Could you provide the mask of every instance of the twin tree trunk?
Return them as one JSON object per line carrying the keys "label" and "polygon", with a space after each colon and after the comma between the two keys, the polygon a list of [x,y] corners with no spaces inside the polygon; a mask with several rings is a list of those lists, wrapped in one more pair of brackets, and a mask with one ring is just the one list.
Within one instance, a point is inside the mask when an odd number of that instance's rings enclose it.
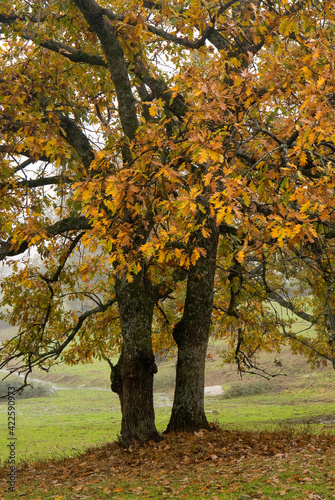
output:
{"label": "twin tree trunk", "polygon": [[[129,283],[124,277],[116,281],[116,293],[118,301],[123,340],[122,352],[118,363],[113,369],[112,390],[119,395],[122,413],[121,440],[125,446],[135,441],[159,440],[160,436],[156,429],[153,400],[153,377],[157,371],[152,346],[151,328],[154,308],[157,297],[157,292],[151,282],[140,273]],[[203,238],[201,234],[196,236],[196,245],[206,250],[206,256],[201,256],[196,263],[189,269],[183,319],[174,327],[173,335],[178,347],[175,394],[171,418],[166,431],[184,431],[193,432],[203,428],[209,428],[204,409],[204,383],[205,363],[211,320],[218,239],[218,230],[214,220],[207,220],[207,228],[211,233],[209,238]]]}
{"label": "twin tree trunk", "polygon": [[218,229],[214,220],[207,219],[207,227],[211,232],[210,238],[204,238],[201,234],[197,234],[197,245],[206,250],[206,257],[201,256],[193,267],[189,269],[186,295],[183,316],[180,322],[174,328],[173,335],[178,347],[178,355],[176,373],[176,382],[173,407],[171,417],[166,432],[175,431],[183,431],[194,432],[204,428],[209,428],[204,409],[204,384],[205,364],[210,328],[213,302],[214,282],[218,241]]}
{"label": "twin tree trunk", "polygon": [[[151,341],[151,327],[155,300],[154,287],[139,273],[130,284],[124,277],[116,281],[116,291],[119,307],[123,341],[123,349],[121,359],[114,371],[114,388],[120,397],[122,413],[121,437],[124,444],[136,440],[159,439],[154,420],[153,393],[153,375],[157,370],[154,360]],[[195,430],[208,425],[204,411],[204,369],[212,309],[215,262],[218,237],[215,222],[207,218],[207,225],[211,227],[211,238],[204,239],[200,232],[194,238],[195,244],[207,250],[207,257],[201,257],[196,264],[189,272],[186,298],[183,319],[175,327],[174,336],[178,346],[177,379],[173,410],[168,430]],[[131,140],[134,138],[138,123],[134,98],[123,51],[118,39],[113,25],[107,20],[103,9],[94,0],[74,0],[92,29],[99,38],[104,51],[117,96],[119,114],[124,134]],[[203,222],[206,218],[199,214],[199,222]]]}
{"label": "twin tree trunk", "polygon": [[140,273],[129,283],[124,276],[116,281],[116,292],[119,308],[123,340],[122,353],[119,362],[114,368],[114,374],[112,382],[112,390],[118,393],[120,399],[122,415],[121,432],[121,440],[124,445],[128,445],[132,442],[137,441],[159,440],[160,436],[156,429],[153,400],[153,376],[157,371],[152,346],[151,328],[155,301],[155,290],[149,281]]}

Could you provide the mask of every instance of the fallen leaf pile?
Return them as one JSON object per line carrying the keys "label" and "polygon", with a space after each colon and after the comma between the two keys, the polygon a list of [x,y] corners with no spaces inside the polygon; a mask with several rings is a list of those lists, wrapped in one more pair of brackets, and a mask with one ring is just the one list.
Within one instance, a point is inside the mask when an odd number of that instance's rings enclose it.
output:
{"label": "fallen leaf pile", "polygon": [[[84,495],[84,488],[110,478],[110,493],[116,493],[123,490],[118,488],[118,481],[133,481],[150,479],[151,482],[163,484],[168,492],[171,478],[178,477],[181,485],[190,483],[196,475],[212,467],[214,479],[208,478],[208,484],[217,483],[217,475],[227,472],[231,477],[232,490],[234,487],[234,478],[241,474],[255,478],[263,474],[262,467],[268,471],[272,463],[283,464],[301,459],[307,466],[292,479],[297,483],[309,481],[308,459],[319,460],[320,464],[327,460],[334,460],[335,435],[312,435],[305,433],[300,434],[287,431],[277,432],[248,432],[220,429],[215,427],[210,431],[202,430],[194,434],[180,433],[171,433],[158,443],[150,442],[144,445],[137,444],[125,449],[115,442],[99,448],[94,448],[77,457],[45,462],[23,464],[16,469],[20,484],[28,486],[32,479],[47,488],[68,485],[73,492],[72,498],[89,498]],[[135,496],[146,494],[145,488],[138,486],[131,488]],[[8,469],[0,469],[0,479],[3,484],[7,481]],[[329,480],[335,487],[335,473]],[[272,475],[271,484],[276,484],[276,475]],[[248,463],[248,472],[244,467]]]}

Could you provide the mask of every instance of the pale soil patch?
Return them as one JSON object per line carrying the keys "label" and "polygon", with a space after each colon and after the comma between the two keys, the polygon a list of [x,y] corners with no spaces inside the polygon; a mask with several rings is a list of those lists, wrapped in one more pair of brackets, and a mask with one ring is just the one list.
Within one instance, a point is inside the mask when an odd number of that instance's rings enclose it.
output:
{"label": "pale soil patch", "polygon": [[213,386],[205,387],[204,392],[205,395],[210,396],[222,395],[224,392],[221,385],[215,385]]}

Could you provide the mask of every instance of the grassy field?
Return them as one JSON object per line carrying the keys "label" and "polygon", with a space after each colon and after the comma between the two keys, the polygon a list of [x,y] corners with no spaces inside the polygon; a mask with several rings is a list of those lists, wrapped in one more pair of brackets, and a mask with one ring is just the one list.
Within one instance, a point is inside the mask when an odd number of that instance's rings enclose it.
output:
{"label": "grassy field", "polygon": [[[287,349],[274,357],[282,363],[282,375],[268,381],[263,378],[247,375],[241,379],[234,366],[222,366],[220,358],[216,355],[221,345],[215,345],[211,347],[214,359],[207,362],[206,373],[206,386],[221,385],[225,391],[222,396],[205,396],[208,420],[228,429],[255,430],[276,429],[280,426],[308,429],[314,432],[333,432],[335,428],[335,400],[334,371],[329,367],[323,367],[313,371],[302,357],[292,355]],[[91,446],[107,443],[116,439],[120,428],[121,415],[117,396],[109,390],[109,368],[106,362],[96,362],[94,364],[71,367],[59,367],[50,374],[36,373],[35,377],[52,382],[58,389],[53,396],[16,400],[17,460],[24,461],[76,455]],[[157,426],[160,431],[164,430],[168,422],[173,396],[175,360],[160,362],[155,384],[155,401]],[[0,404],[1,427],[6,427],[7,417],[6,400]],[[273,355],[265,354],[262,361],[269,371],[274,370]],[[7,451],[5,446],[0,446],[0,460],[3,465],[7,459]],[[1,439],[3,445],[8,436],[2,435]]]}
{"label": "grassy field", "polygon": [[[277,365],[280,360],[282,375],[268,380],[248,375],[241,379],[233,365],[222,366],[218,353],[224,346],[223,342],[215,342],[209,349],[212,355],[206,366],[206,386],[221,385],[225,394],[218,396],[206,396],[206,413],[216,431],[198,436],[169,436],[157,445],[151,444],[143,448],[125,451],[111,443],[117,439],[121,417],[117,396],[110,391],[108,363],[96,361],[92,364],[71,367],[61,366],[46,374],[37,371],[33,376],[57,387],[57,391],[53,396],[27,399],[16,399],[16,458],[18,469],[18,489],[14,495],[8,494],[0,498],[17,499],[21,494],[26,499],[119,498],[208,498],[239,499],[242,494],[261,499],[296,498],[326,499],[335,498],[334,454],[330,450],[335,444],[335,402],[334,371],[328,366],[313,370],[301,356],[293,356],[286,348],[279,354],[264,354],[261,361],[270,373],[278,371]],[[173,395],[175,359],[159,361],[159,369],[155,382],[155,402],[157,426],[161,432],[166,428],[170,414]],[[2,485],[6,484],[8,452],[8,434],[5,430],[0,436],[0,458]],[[2,430],[7,428],[7,403],[5,399],[0,405],[0,422]],[[113,476],[105,466],[114,457],[119,466],[113,465]],[[59,481],[54,475],[55,469],[63,471],[64,481]],[[83,472],[71,481],[73,468]],[[163,467],[159,460],[159,454],[168,460]],[[175,455],[179,449],[183,457],[179,462]],[[47,483],[43,488],[37,486],[41,480]],[[264,448],[256,449],[261,442]],[[147,460],[153,454],[157,457]]]}

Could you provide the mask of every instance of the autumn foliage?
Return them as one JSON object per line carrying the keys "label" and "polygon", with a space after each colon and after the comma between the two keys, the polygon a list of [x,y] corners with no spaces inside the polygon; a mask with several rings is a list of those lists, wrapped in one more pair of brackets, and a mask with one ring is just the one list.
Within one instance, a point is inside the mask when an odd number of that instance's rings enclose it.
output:
{"label": "autumn foliage", "polygon": [[[2,30],[0,83],[1,225],[0,257],[12,267],[2,286],[2,306],[8,308],[5,318],[18,327],[18,335],[2,346],[2,366],[20,359],[29,372],[35,365],[47,370],[56,360],[71,363],[109,357],[123,350],[114,379],[125,417],[123,430],[139,426],[129,440],[155,435],[152,403],[145,430],[128,415],[128,401],[152,401],[152,381],[155,369],[152,344],[156,351],[178,347],[177,388],[171,428],[183,428],[189,417],[186,410],[192,399],[202,403],[189,412],[198,415],[194,428],[206,425],[201,397],[204,361],[211,321],[213,335],[226,336],[230,347],[225,358],[237,361],[240,370],[255,370],[255,355],[259,349],[276,349],[289,338],[293,348],[306,353],[313,362],[335,361],[335,315],[333,274],[334,208],[334,6],[331,0],[282,0],[271,2],[219,1],[119,2],[84,0],[43,2],[3,1],[0,8]],[[275,302],[315,324],[318,332],[313,340],[292,333],[290,321],[271,307]],[[287,294],[287,280],[296,281],[297,295]],[[192,360],[185,373],[185,359]]]}

